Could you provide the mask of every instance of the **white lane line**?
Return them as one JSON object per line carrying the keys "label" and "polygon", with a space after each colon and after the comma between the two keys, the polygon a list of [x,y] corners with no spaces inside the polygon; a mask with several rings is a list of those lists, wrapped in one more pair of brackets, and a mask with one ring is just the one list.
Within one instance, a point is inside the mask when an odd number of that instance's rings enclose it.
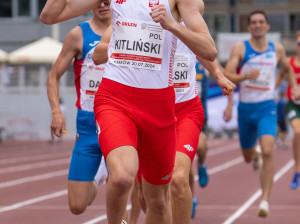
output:
{"label": "white lane line", "polygon": [[24,183],[36,181],[40,181],[46,179],[52,178],[54,177],[66,175],[68,173],[68,169],[67,169],[65,170],[64,170],[48,173],[40,175],[32,176],[24,178],[18,179],[11,181],[0,183],[0,189],[7,187],[14,186],[18,184],[22,184]]}
{"label": "white lane line", "polygon": [[0,169],[0,174],[5,173],[5,174],[15,172],[29,170],[33,169],[46,167],[60,165],[67,164],[70,162],[70,158],[66,158],[68,159],[58,159],[50,161],[46,161],[30,164],[18,166],[14,166],[6,168],[4,168]]}
{"label": "white lane line", "polygon": [[[237,158],[229,161],[225,163],[208,170],[208,174],[211,175],[219,172],[224,171],[224,170],[243,162],[243,156],[242,158],[241,156]],[[94,224],[96,223],[107,219],[107,217],[105,214],[94,219],[84,223],[82,224]],[[128,210],[132,209],[131,208],[131,205],[129,203],[127,206]],[[195,181],[198,181],[198,175],[195,175]],[[129,206],[130,206],[129,209],[128,206]]]}
{"label": "white lane line", "polygon": [[67,194],[67,190],[66,189],[64,190],[60,190],[62,191],[55,192],[51,194],[45,195],[21,202],[11,205],[0,208],[0,213],[6,212],[12,210],[32,204],[43,201],[54,198],[62,196]]}
{"label": "white lane line", "polygon": [[[242,156],[241,156],[239,157],[238,157],[225,163],[218,166],[212,168],[207,171],[209,175],[211,175],[219,172],[229,168],[233,166],[237,165],[243,162],[244,160]],[[195,175],[194,178],[195,181],[198,181],[199,177],[198,175]]]}
{"label": "white lane line", "polygon": [[[100,216],[96,218],[83,223],[81,224],[94,224],[96,223],[107,219],[107,215],[106,214],[101,216]],[[131,204],[128,204],[126,207],[126,209],[127,211],[131,209],[132,205],[131,207]]]}
{"label": "white lane line", "polygon": [[67,154],[66,152],[64,153],[46,154],[38,155],[24,156],[16,158],[10,158],[0,159],[0,165],[10,164],[22,162],[28,162],[37,160],[41,160],[53,158],[57,158],[57,159],[61,157],[70,157],[70,153],[68,152]]}
{"label": "white lane line", "polygon": [[227,145],[223,146],[225,145],[216,148],[213,150],[208,150],[208,151],[207,155],[210,156],[211,156],[219,154],[233,150],[237,150],[239,146],[239,144],[238,143],[234,143],[232,144]]}
{"label": "white lane line", "polygon": [[[230,224],[232,223],[238,218],[254,203],[260,196],[262,192],[261,189],[259,189],[233,214],[227,219],[222,223],[225,224]],[[284,167],[275,174],[274,179],[274,183],[278,181],[294,164],[294,160],[292,158]]]}

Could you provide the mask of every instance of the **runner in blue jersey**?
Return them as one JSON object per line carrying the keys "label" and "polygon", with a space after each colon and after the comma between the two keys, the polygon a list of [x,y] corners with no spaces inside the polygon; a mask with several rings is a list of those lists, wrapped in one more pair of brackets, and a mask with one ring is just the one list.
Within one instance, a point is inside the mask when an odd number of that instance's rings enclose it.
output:
{"label": "runner in blue jersey", "polygon": [[56,136],[61,137],[65,130],[65,118],[59,106],[59,81],[60,79],[74,59],[73,66],[75,77],[75,84],[77,96],[77,100],[76,104],[77,110],[77,121],[76,119],[77,132],[75,144],[71,160],[68,179],[68,192],[69,206],[72,213],[77,214],[83,213],[87,207],[92,203],[96,196],[97,192],[97,186],[94,180],[96,174],[101,160],[102,154],[99,146],[93,110],[94,104],[94,97],[100,83],[104,69],[104,65],[95,66],[92,60],[92,55],[95,48],[106,29],[111,23],[111,14],[108,0],[98,5],[93,11],[93,16],[91,20],[81,23],[70,31],[65,38],[62,50],[57,60],[49,73],[47,85],[47,91],[52,113],[51,132],[52,137]]}
{"label": "runner in blue jersey", "polygon": [[[240,142],[245,162],[249,163],[253,162],[254,168],[258,169],[262,156],[262,166],[260,172],[260,178],[262,190],[261,201],[259,205],[258,214],[261,218],[269,215],[269,207],[268,203],[273,182],[274,172],[274,165],[273,150],[276,134],[277,119],[276,106],[274,100],[274,96],[276,69],[278,64],[286,73],[292,74],[292,70],[289,64],[286,60],[286,55],[283,47],[281,44],[269,42],[266,38],[266,34],[270,27],[266,13],[262,10],[255,10],[248,16],[248,29],[251,34],[250,40],[235,44],[231,52],[231,56],[226,66],[226,73],[229,79],[235,83],[239,83],[239,93],[238,119]],[[255,147],[258,139],[260,147]],[[298,91],[297,97],[300,95]],[[258,149],[261,148],[261,153]]]}

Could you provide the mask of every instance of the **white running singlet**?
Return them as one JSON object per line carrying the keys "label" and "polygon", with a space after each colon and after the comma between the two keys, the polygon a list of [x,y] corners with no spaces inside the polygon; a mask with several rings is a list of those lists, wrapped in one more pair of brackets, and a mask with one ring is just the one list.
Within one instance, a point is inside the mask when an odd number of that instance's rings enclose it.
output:
{"label": "white running singlet", "polygon": [[[178,39],[177,43],[177,47],[174,59],[173,76],[173,81],[176,97],[176,103],[184,102],[190,100],[194,98],[198,95],[196,81],[196,70],[195,66],[196,62],[196,56],[183,42]],[[184,26],[183,22],[182,23]]]}
{"label": "white running singlet", "polygon": [[111,3],[112,19],[113,31],[109,46],[108,53],[109,62],[106,65],[104,76],[106,78],[128,86],[147,89],[159,89],[166,88],[173,85],[172,79],[174,59],[177,39],[172,33],[162,28],[159,23],[155,23],[150,15],[151,7],[156,4],[164,4],[170,17],[173,18],[169,7],[168,0],[145,0],[141,1],[121,0],[113,0]]}

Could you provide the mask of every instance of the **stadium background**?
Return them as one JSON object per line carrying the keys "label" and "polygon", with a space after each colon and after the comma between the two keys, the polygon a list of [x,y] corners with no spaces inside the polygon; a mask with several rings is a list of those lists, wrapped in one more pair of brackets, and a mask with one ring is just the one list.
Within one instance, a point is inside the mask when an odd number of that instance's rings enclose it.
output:
{"label": "stadium background", "polygon": [[[29,62],[31,61],[24,57],[17,60],[9,60],[7,56],[20,49],[45,37],[50,37],[61,43],[68,31],[81,22],[90,18],[90,13],[74,19],[55,25],[44,25],[39,20],[39,14],[46,0],[0,0],[0,47],[4,56],[1,61],[0,78],[0,140],[13,139],[50,139],[50,130],[49,126],[51,115],[46,93],[46,84],[47,74],[54,59]],[[270,39],[281,42],[284,46],[288,55],[295,53],[294,40],[294,35],[300,28],[300,0],[204,0],[206,6],[204,18],[217,45],[221,63],[225,64],[229,53],[231,44],[246,37],[247,28],[247,16],[250,11],[259,8],[266,10],[271,24]],[[69,132],[66,137],[72,139],[75,135],[75,118],[76,114],[75,103],[75,91],[71,66],[66,75],[62,77],[60,91],[67,109],[67,124]],[[215,134],[225,129],[234,129],[236,124],[234,119],[230,125],[222,123],[220,111],[215,105],[225,108],[226,98],[218,97],[221,93],[212,79],[209,91],[209,115],[214,117],[209,124]],[[37,50],[41,53],[50,52],[46,44],[45,48],[41,47]],[[238,97],[235,97],[235,105]]]}

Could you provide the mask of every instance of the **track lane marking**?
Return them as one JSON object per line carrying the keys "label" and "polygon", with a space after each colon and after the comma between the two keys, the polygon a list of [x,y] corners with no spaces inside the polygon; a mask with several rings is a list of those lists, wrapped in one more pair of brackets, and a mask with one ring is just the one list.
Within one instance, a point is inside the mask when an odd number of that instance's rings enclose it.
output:
{"label": "track lane marking", "polygon": [[[231,167],[239,164],[243,162],[244,161],[242,156],[241,156],[234,159],[220,165],[212,168],[208,170],[208,173],[211,175],[215,174]],[[89,221],[82,223],[83,224],[94,224],[103,221],[107,219],[107,215],[102,215],[98,217]],[[128,204],[126,209],[128,210],[132,209],[131,208],[131,204]],[[199,180],[198,179],[198,175],[195,175],[195,181]],[[128,209],[127,209],[129,205],[130,208]]]}
{"label": "track lane marking", "polygon": [[51,199],[62,196],[67,194],[67,189],[63,190],[46,195],[41,196],[17,203],[7,206],[0,208],[0,213],[6,212],[12,210],[18,209],[18,208],[22,207],[39,202]]}
{"label": "track lane marking", "polygon": [[29,170],[38,168],[42,168],[52,166],[67,164],[69,164],[70,160],[70,158],[66,158],[68,159],[58,159],[50,161],[37,162],[37,163],[30,164],[18,166],[14,166],[6,168],[4,168],[0,169],[0,174],[5,173],[5,174],[10,173],[21,171]]}
{"label": "track lane marking", "polygon": [[[228,218],[222,223],[225,224],[231,224],[237,219],[253,204],[260,196],[262,192],[261,189],[259,189],[239,208]],[[294,164],[294,160],[292,159],[274,175],[274,183],[276,183]]]}
{"label": "track lane marking", "polygon": [[[107,215],[105,214],[106,215],[102,215],[98,217],[83,223],[81,224],[94,224],[107,219]],[[126,207],[127,212],[129,210],[131,210],[132,205],[130,204],[129,203]]]}
{"label": "track lane marking", "polygon": [[32,176],[24,178],[18,179],[11,181],[0,183],[0,189],[25,183],[36,181],[38,181],[55,177],[60,176],[66,175],[68,173],[68,169],[67,169],[65,170],[64,170],[53,172],[48,173],[40,175]]}

